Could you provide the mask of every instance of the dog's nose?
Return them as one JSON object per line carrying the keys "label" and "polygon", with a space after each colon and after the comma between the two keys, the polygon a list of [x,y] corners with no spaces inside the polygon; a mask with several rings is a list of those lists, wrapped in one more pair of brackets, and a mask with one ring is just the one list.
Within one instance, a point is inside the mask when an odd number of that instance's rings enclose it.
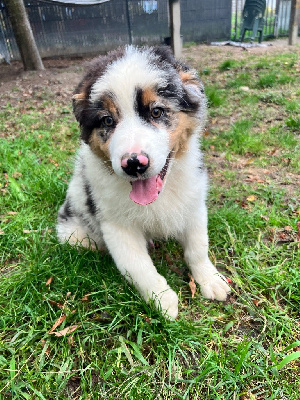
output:
{"label": "dog's nose", "polygon": [[136,177],[139,175],[137,174],[141,175],[148,169],[149,165],[149,160],[148,156],[143,154],[131,153],[130,155],[126,155],[122,157],[121,164],[122,168],[126,174]]}

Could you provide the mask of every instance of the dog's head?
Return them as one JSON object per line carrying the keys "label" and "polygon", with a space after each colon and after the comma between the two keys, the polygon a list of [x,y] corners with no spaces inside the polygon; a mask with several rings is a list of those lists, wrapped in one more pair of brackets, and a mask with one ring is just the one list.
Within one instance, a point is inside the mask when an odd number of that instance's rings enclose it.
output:
{"label": "dog's head", "polygon": [[205,120],[206,106],[204,91],[196,72],[176,60],[167,47],[147,48],[140,49],[129,46],[96,59],[91,63],[87,73],[77,88],[73,97],[74,113],[81,126],[81,137],[101,159],[109,163],[115,173],[132,183],[131,199],[139,204],[145,205],[155,201],[162,189],[168,172],[174,159],[181,157],[187,150],[190,137],[201,130]]}

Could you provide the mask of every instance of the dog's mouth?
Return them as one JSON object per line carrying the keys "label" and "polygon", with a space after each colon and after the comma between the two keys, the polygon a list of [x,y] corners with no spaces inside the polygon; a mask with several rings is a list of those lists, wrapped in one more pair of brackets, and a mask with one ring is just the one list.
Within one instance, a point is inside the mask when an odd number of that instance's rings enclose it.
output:
{"label": "dog's mouth", "polygon": [[136,203],[140,205],[147,205],[155,201],[162,190],[164,183],[164,179],[167,173],[171,155],[171,152],[167,158],[165,164],[160,173],[156,175],[149,178],[143,179],[138,179],[131,182],[132,186],[132,190],[130,193],[130,199]]}

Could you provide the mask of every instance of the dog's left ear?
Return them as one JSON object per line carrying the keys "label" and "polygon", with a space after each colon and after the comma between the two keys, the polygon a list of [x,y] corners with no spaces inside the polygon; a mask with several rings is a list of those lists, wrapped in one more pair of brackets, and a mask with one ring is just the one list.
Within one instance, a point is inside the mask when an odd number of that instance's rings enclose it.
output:
{"label": "dog's left ear", "polygon": [[184,65],[184,68],[180,68],[179,72],[179,76],[181,80],[183,87],[184,92],[183,99],[183,106],[186,111],[196,111],[205,101],[205,97],[203,84],[200,80],[196,71],[191,69],[187,69]]}

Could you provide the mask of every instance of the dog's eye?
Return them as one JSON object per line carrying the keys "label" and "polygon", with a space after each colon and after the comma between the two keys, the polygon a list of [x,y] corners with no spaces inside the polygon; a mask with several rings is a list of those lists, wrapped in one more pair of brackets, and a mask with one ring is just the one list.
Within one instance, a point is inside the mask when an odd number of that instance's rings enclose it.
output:
{"label": "dog's eye", "polygon": [[112,127],[114,125],[114,121],[112,117],[108,116],[102,118],[102,122],[105,127]]}
{"label": "dog's eye", "polygon": [[158,108],[153,108],[151,112],[151,116],[156,119],[161,117],[164,113],[164,110],[160,108],[156,107]]}

